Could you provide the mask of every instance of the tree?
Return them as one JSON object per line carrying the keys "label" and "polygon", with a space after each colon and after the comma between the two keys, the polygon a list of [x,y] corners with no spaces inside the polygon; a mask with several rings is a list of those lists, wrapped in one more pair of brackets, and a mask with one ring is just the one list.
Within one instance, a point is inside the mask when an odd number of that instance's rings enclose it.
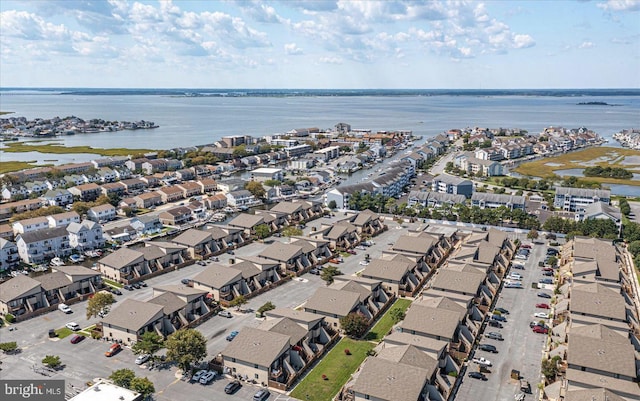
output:
{"label": "tree", "polygon": [[104,309],[108,307],[115,302],[113,294],[105,292],[98,292],[93,295],[88,301],[86,315],[87,319],[98,316],[99,313]]}
{"label": "tree", "polygon": [[549,256],[548,262],[550,266],[556,266],[556,265],[558,261],[557,257],[553,256],[551,256],[550,258]]}
{"label": "tree", "polygon": [[16,351],[18,347],[17,344],[17,342],[13,341],[15,342],[10,342],[0,343],[0,350],[4,352],[5,353],[10,353]]}
{"label": "tree", "polygon": [[400,308],[394,308],[390,310],[389,314],[394,323],[398,323],[399,322],[405,318],[405,312]]}
{"label": "tree", "polygon": [[126,217],[131,217],[135,214],[133,209],[130,207],[126,206],[122,208],[122,212],[124,213]]}
{"label": "tree", "polygon": [[136,392],[141,393],[145,397],[149,396],[155,392],[155,388],[153,383],[146,377],[143,378],[139,377],[134,377],[130,382],[129,389]]}
{"label": "tree", "polygon": [[336,209],[337,205],[336,201],[334,200],[330,200],[327,206],[330,210]]}
{"label": "tree", "polygon": [[390,197],[385,203],[384,207],[389,213],[393,213],[395,211],[396,207],[396,201],[394,198]]}
{"label": "tree", "polygon": [[166,355],[168,360],[176,363],[183,371],[187,371],[193,363],[197,363],[203,360],[207,355],[206,340],[200,332],[194,329],[186,329],[175,332],[169,336],[165,344],[167,349]]}
{"label": "tree", "polygon": [[325,268],[321,270],[321,274],[320,275],[321,279],[325,281],[327,285],[329,285],[333,283],[334,279],[333,277],[337,275],[341,275],[342,273],[336,266],[330,265]]}
{"label": "tree", "polygon": [[119,369],[112,372],[108,378],[116,385],[121,387],[128,388],[135,377],[135,372],[130,369]]}
{"label": "tree", "polygon": [[50,368],[55,369],[59,367],[60,367],[61,363],[60,357],[58,356],[50,355],[46,355],[42,360],[42,364],[49,367]]}
{"label": "tree", "polygon": [[261,316],[267,311],[275,309],[277,307],[270,301],[267,302],[259,308],[258,307],[257,313],[261,315]]}
{"label": "tree", "polygon": [[631,242],[628,246],[628,250],[634,257],[640,255],[640,240],[638,240]]}
{"label": "tree", "polygon": [[239,310],[240,310],[241,307],[247,303],[248,303],[247,299],[242,295],[238,295],[237,297],[232,300],[229,304],[230,306],[238,308],[236,309]]}
{"label": "tree", "polygon": [[239,145],[235,147],[232,154],[234,158],[239,158],[247,156],[246,146],[244,145]]}
{"label": "tree", "polygon": [[538,238],[539,236],[538,231],[534,229],[531,229],[527,235],[528,240],[529,239],[533,239],[534,240]]}
{"label": "tree", "polygon": [[353,337],[361,337],[365,332],[368,326],[368,320],[360,313],[353,312],[345,316],[340,319],[340,324],[342,328],[348,336]]}
{"label": "tree", "polygon": [[157,333],[153,331],[147,331],[142,334],[139,341],[135,343],[132,347],[132,351],[136,354],[147,354],[152,355],[164,346],[164,338]]}
{"label": "tree", "polygon": [[252,193],[256,198],[261,198],[265,195],[265,190],[261,182],[255,181],[249,181],[249,182],[245,184],[245,189]]}
{"label": "tree", "polygon": [[303,233],[302,229],[300,229],[294,226],[288,226],[282,230],[282,234],[286,237],[299,236],[301,236]]}
{"label": "tree", "polygon": [[268,237],[270,235],[270,231],[269,227],[265,224],[261,224],[255,227],[255,233],[258,238],[261,239]]}
{"label": "tree", "polygon": [[629,215],[631,213],[631,209],[629,204],[627,200],[625,198],[621,198],[623,199],[620,199],[619,205],[621,213],[625,215]]}

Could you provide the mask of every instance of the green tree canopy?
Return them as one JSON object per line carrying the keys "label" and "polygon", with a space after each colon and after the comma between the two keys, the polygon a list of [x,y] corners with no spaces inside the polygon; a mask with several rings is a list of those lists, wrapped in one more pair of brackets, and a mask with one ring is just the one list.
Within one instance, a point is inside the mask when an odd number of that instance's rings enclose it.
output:
{"label": "green tree canopy", "polygon": [[135,378],[135,374],[133,370],[129,369],[119,369],[112,372],[108,378],[113,381],[115,385],[126,388],[129,388],[131,381]]}
{"label": "green tree canopy", "polygon": [[132,351],[136,354],[147,354],[152,355],[159,350],[164,346],[164,338],[154,331],[147,331],[142,334],[139,340],[132,347]]}
{"label": "green tree canopy", "polygon": [[265,224],[259,224],[259,225],[255,227],[255,233],[258,238],[261,239],[268,237],[270,235],[270,231],[269,227]]}
{"label": "green tree canopy", "polygon": [[238,308],[236,309],[239,310],[240,310],[241,307],[247,303],[248,303],[247,299],[242,295],[239,295],[233,299],[229,304],[230,306]]}
{"label": "green tree canopy", "polygon": [[259,308],[258,307],[257,313],[259,313],[261,315],[270,310],[272,310],[276,308],[276,306],[270,301],[268,301]]}
{"label": "green tree canopy", "polygon": [[405,313],[402,309],[398,308],[394,308],[390,310],[389,314],[394,323],[398,323],[399,322],[405,318]]}
{"label": "green tree canopy", "polygon": [[165,344],[167,349],[167,359],[176,363],[183,371],[187,371],[193,363],[197,363],[203,360],[207,355],[206,340],[200,332],[194,329],[184,329],[173,333],[168,338]]}
{"label": "green tree canopy", "polygon": [[527,235],[528,240],[529,239],[533,239],[534,240],[538,238],[539,234],[537,230],[533,229],[531,229]]}
{"label": "green tree canopy", "polygon": [[342,273],[338,268],[338,267],[332,265],[328,265],[328,266],[321,270],[321,274],[320,275],[321,279],[325,281],[327,285],[330,285],[334,280],[334,276],[341,275]]}
{"label": "green tree canopy", "polygon": [[288,226],[282,230],[282,235],[286,237],[299,236],[301,236],[303,233],[302,229],[300,229],[294,226]]}
{"label": "green tree canopy", "polygon": [[88,320],[92,317],[96,317],[104,308],[107,308],[115,302],[113,294],[100,291],[102,292],[95,293],[89,300],[87,304],[86,316]]}
{"label": "green tree canopy", "polygon": [[46,355],[42,360],[42,364],[51,368],[54,369],[58,368],[61,364],[61,361],[59,356],[50,355]]}
{"label": "green tree canopy", "polygon": [[252,193],[256,198],[261,198],[265,195],[265,190],[261,182],[255,181],[250,181],[245,184],[245,189]]}
{"label": "green tree canopy", "polygon": [[342,328],[348,336],[353,337],[361,337],[365,332],[368,326],[368,322],[366,318],[360,313],[353,312],[345,316],[340,319],[340,324]]}
{"label": "green tree canopy", "polygon": [[331,202],[330,200],[327,206],[328,208],[333,210],[334,209],[337,207],[337,204],[335,200],[331,200]]}
{"label": "green tree canopy", "polygon": [[155,388],[153,383],[147,377],[141,378],[143,377],[134,377],[131,381],[128,388],[133,391],[140,393],[145,397],[149,396],[155,392]]}

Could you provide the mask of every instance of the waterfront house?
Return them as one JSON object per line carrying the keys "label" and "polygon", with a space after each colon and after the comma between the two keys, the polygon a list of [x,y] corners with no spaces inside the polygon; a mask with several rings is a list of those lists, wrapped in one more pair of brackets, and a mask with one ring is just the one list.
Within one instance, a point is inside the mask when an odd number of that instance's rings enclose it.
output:
{"label": "waterfront house", "polygon": [[143,163],[148,162],[148,159],[144,158],[138,158],[136,159],[132,159],[125,162],[125,166],[131,171],[134,172],[138,172],[142,170],[142,167]]}
{"label": "waterfront house", "polygon": [[125,186],[119,181],[117,182],[101,184],[101,194],[108,197],[121,197],[125,195]]}
{"label": "waterfront house", "polygon": [[227,206],[227,198],[223,193],[215,194],[203,197],[202,200],[203,204],[209,209],[215,210],[216,209],[221,209]]}
{"label": "waterfront house", "polygon": [[217,190],[217,183],[214,179],[210,178],[202,178],[195,182],[200,185],[202,194],[203,193],[208,193],[213,192]]}
{"label": "waterfront house", "polygon": [[247,190],[240,190],[236,191],[233,191],[226,194],[228,204],[235,207],[246,206],[250,206],[260,202],[261,201],[257,200],[253,194]]}
{"label": "waterfront house", "polygon": [[12,200],[18,197],[27,197],[29,194],[26,186],[19,184],[15,184],[17,185],[4,186],[1,192],[3,200]]}
{"label": "waterfront house", "polygon": [[54,257],[64,257],[69,255],[71,251],[68,234],[66,227],[57,227],[55,228],[46,228],[35,231],[23,233],[16,236],[16,243],[18,247],[18,251],[23,262],[28,263],[42,263]]}
{"label": "waterfront house", "polygon": [[173,208],[162,211],[159,215],[159,218],[162,224],[174,226],[180,226],[189,222],[192,218],[192,210],[185,206],[179,206]]}
{"label": "waterfront house", "polygon": [[130,225],[139,233],[147,235],[148,234],[153,234],[157,233],[161,231],[163,226],[158,216],[150,215],[148,214],[146,215],[137,216],[131,219]]}
{"label": "waterfront house", "polygon": [[23,233],[36,231],[44,229],[49,228],[49,221],[46,216],[41,216],[17,221],[12,224],[13,233],[16,235]]}
{"label": "waterfront house", "polygon": [[109,203],[101,205],[92,207],[87,212],[87,219],[100,223],[107,222],[112,220],[116,218],[116,208]]}
{"label": "waterfront house", "polygon": [[283,177],[283,170],[279,168],[272,168],[263,167],[255,169],[250,172],[252,179],[262,182],[269,180],[275,180],[282,181]]}
{"label": "waterfront house", "polygon": [[584,209],[591,204],[598,202],[602,202],[608,205],[611,200],[611,191],[607,190],[560,187],[556,187],[556,192],[554,202],[554,207],[567,211],[577,211],[580,209]]}
{"label": "waterfront house", "polygon": [[152,160],[148,160],[142,163],[141,168],[146,174],[152,174],[158,172],[162,172],[168,170],[167,160],[163,159],[154,159]]}
{"label": "waterfront house", "polygon": [[239,179],[230,179],[218,182],[217,186],[219,191],[221,191],[225,194],[236,191],[244,189],[246,181]]}
{"label": "waterfront house", "polygon": [[0,271],[13,270],[11,269],[17,268],[20,262],[20,256],[18,252],[18,248],[16,244],[4,238],[0,238]]}
{"label": "waterfront house", "polygon": [[193,169],[180,169],[175,172],[175,174],[176,178],[180,181],[189,181],[195,179],[196,177],[195,173]]}
{"label": "waterfront house", "polygon": [[73,222],[80,223],[80,216],[74,210],[69,212],[60,213],[47,216],[49,227],[63,227]]}
{"label": "waterfront house", "polygon": [[72,248],[82,251],[90,250],[103,247],[105,243],[105,239],[104,239],[101,225],[93,221],[88,220],[84,220],[80,223],[72,222],[66,227],[69,234],[69,243]]}
{"label": "waterfront house", "polygon": [[189,198],[200,195],[203,193],[201,185],[195,182],[192,181],[188,182],[183,182],[175,186],[182,190],[184,198]]}

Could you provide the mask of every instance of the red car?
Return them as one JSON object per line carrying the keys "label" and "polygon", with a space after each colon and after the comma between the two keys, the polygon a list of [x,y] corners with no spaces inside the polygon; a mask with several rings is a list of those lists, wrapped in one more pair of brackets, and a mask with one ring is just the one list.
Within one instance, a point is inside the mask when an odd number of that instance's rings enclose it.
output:
{"label": "red car", "polygon": [[541,270],[543,271],[548,272],[552,272],[555,270],[551,267],[545,267]]}
{"label": "red car", "polygon": [[535,333],[548,334],[548,330],[546,327],[542,327],[537,325],[533,327],[532,331]]}
{"label": "red car", "polygon": [[529,244],[523,244],[519,247],[521,248],[526,249],[530,249],[533,247]]}
{"label": "red car", "polygon": [[540,304],[536,304],[536,308],[549,309],[550,309],[550,305],[545,303],[538,303]]}
{"label": "red car", "polygon": [[75,344],[79,343],[80,342],[84,339],[84,336],[78,335],[73,335],[70,340],[70,343]]}
{"label": "red car", "polygon": [[355,255],[357,254],[356,251],[352,250],[353,249],[349,249],[345,251],[350,254]]}

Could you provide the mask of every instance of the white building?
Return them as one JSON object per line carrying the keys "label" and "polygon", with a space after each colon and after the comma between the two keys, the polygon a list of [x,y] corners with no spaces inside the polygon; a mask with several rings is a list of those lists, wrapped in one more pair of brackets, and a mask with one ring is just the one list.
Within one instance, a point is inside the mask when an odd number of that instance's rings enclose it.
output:
{"label": "white building", "polygon": [[69,243],[72,248],[81,250],[81,251],[94,249],[103,247],[105,242],[101,225],[95,222],[88,220],[83,220],[82,223],[72,223],[67,226],[67,230],[69,234]]}
{"label": "white building", "polygon": [[278,168],[268,168],[262,167],[251,171],[251,177],[257,181],[263,182],[269,180],[275,180],[282,181],[283,177],[283,170]]}
{"label": "white building", "polygon": [[41,263],[54,257],[68,256],[71,252],[68,233],[66,227],[55,227],[17,235],[16,240],[18,248],[18,252],[24,263]]}
{"label": "white building", "polygon": [[0,238],[0,271],[12,269],[18,266],[20,261],[20,257],[18,252],[18,248],[16,244],[10,241]]}
{"label": "white building", "polygon": [[244,206],[249,206],[257,203],[254,195],[250,191],[246,190],[241,190],[237,191],[233,191],[227,194],[226,195],[227,199],[227,203],[231,206],[237,207]]}
{"label": "white building", "polygon": [[583,209],[592,204],[598,202],[602,202],[608,205],[611,199],[611,192],[607,190],[562,187],[557,187],[554,202],[554,207],[567,211],[577,211]]}
{"label": "white building", "polygon": [[321,159],[327,162],[332,159],[339,157],[339,146],[332,146],[325,148],[314,151],[314,155],[319,155]]}
{"label": "white building", "polygon": [[90,208],[87,212],[87,219],[100,223],[110,221],[116,218],[116,208],[109,203],[97,206]]}

